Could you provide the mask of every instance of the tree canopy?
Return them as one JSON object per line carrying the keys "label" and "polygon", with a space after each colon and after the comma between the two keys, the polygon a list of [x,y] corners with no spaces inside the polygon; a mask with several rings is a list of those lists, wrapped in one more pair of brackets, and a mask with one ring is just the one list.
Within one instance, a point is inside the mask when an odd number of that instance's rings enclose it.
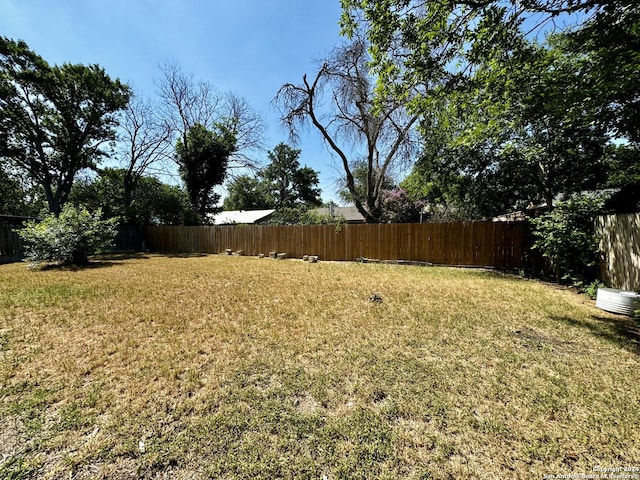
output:
{"label": "tree canopy", "polygon": [[220,196],[214,191],[214,187],[221,185],[224,181],[230,156],[234,153],[237,147],[237,138],[234,132],[224,125],[216,125],[215,130],[210,130],[197,123],[188,129],[185,140],[179,139],[176,145],[176,161],[178,165],[180,174],[185,184],[193,208],[205,223],[208,215],[218,210],[217,204]]}
{"label": "tree canopy", "polygon": [[[345,184],[353,199],[355,206],[368,222],[379,222],[382,218],[383,181],[392,171],[411,159],[416,147],[414,127],[418,116],[408,114],[405,100],[387,96],[374,103],[374,88],[375,80],[370,73],[367,41],[359,38],[336,49],[323,60],[314,76],[310,79],[305,74],[300,84],[286,84],[281,87],[275,100],[282,110],[282,120],[288,126],[293,137],[309,122],[319,132],[331,151],[339,158],[345,174]],[[366,177],[363,191],[357,188],[353,169],[359,165],[366,165]]]}
{"label": "tree canopy", "polygon": [[151,225],[186,225],[199,223],[198,216],[192,209],[187,192],[181,186],[165,184],[153,176],[141,176],[137,181],[134,189],[126,194],[126,180],[128,173],[126,169],[120,168],[105,168],[99,170],[97,177],[82,179],[75,182],[70,198],[71,202],[93,211],[100,209],[104,218],[117,218],[120,224],[140,226]]}
{"label": "tree canopy", "polygon": [[[616,183],[609,180],[616,160],[624,159],[624,168],[631,173],[638,160],[640,77],[640,5],[630,0],[535,0],[530,2],[449,0],[444,2],[393,0],[382,2],[343,0],[343,33],[360,38],[363,30],[371,44],[371,69],[377,77],[377,99],[391,95],[404,101],[410,111],[418,115],[423,149],[410,175],[402,184],[413,198],[425,198],[434,206],[452,205],[460,218],[484,218],[534,202],[544,202],[551,207],[555,196],[600,188]],[[629,151],[614,149],[614,142],[628,142]]]}
{"label": "tree canopy", "polygon": [[67,64],[52,66],[28,47],[26,43],[0,37],[0,108],[2,115],[0,122],[0,157],[28,173],[33,180],[42,186],[49,210],[57,215],[68,198],[76,175],[84,169],[95,167],[106,154],[104,146],[115,138],[116,113],[126,107],[130,94],[129,88],[118,80],[114,80],[98,65],[87,66]]}
{"label": "tree canopy", "polygon": [[254,177],[247,175],[242,175],[235,178],[228,185],[229,196],[225,200],[225,208],[229,210],[241,210],[264,209],[268,208],[279,209],[287,208],[291,209],[316,207],[321,204],[318,173],[314,170],[306,166],[302,167],[299,161],[301,150],[295,149],[284,143],[280,143],[272,150],[268,152],[269,163]]}

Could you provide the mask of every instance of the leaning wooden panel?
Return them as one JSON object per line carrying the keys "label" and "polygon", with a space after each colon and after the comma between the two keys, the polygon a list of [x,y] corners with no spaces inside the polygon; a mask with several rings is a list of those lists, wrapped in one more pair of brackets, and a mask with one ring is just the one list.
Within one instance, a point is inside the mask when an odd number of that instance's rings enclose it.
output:
{"label": "leaning wooden panel", "polygon": [[596,231],[599,241],[600,250],[603,256],[601,267],[601,275],[607,284],[615,288],[636,291],[640,291],[640,214],[620,214],[616,215],[601,216],[596,219]]}

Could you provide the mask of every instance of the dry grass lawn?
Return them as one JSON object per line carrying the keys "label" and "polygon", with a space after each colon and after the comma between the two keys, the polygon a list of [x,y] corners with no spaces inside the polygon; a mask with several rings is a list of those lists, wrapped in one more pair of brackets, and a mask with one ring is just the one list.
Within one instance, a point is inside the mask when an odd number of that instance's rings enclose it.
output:
{"label": "dry grass lawn", "polygon": [[[539,282],[477,270],[330,263],[306,264],[299,261],[216,256],[151,256],[103,258],[93,269],[28,271],[23,264],[0,265],[0,478],[88,479],[93,478],[247,478],[411,478],[539,478],[552,474],[592,474],[597,467],[631,467],[640,465],[640,352],[638,326],[633,320],[600,312],[587,297]],[[368,300],[375,292],[383,302]]]}

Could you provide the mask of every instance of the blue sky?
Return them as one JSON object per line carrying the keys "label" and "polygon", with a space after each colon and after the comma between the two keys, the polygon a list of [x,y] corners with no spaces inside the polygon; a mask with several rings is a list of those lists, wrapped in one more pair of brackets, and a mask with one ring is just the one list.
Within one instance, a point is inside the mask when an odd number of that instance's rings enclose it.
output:
{"label": "blue sky", "polygon": [[[155,96],[154,79],[160,78],[160,65],[178,62],[184,73],[193,74],[195,80],[208,81],[222,92],[230,90],[247,99],[251,106],[266,119],[268,127],[266,146],[269,150],[280,142],[289,140],[286,132],[280,127],[277,110],[270,103],[282,83],[299,83],[304,73],[313,73],[315,61],[341,42],[338,24],[340,13],[340,0],[78,0],[0,0],[0,35],[26,41],[29,47],[52,64],[70,63],[99,64],[113,77],[118,77],[144,96]],[[303,135],[297,147],[302,149],[301,162],[319,171],[324,200],[338,199],[334,188],[341,173],[315,131],[309,131]],[[261,158],[266,161],[266,151]]]}

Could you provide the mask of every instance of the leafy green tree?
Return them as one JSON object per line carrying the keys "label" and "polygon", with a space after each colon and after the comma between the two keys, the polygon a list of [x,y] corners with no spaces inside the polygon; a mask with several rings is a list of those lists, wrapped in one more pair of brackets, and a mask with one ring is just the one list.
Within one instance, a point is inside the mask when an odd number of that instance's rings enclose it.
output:
{"label": "leafy green tree", "polygon": [[237,138],[235,133],[224,125],[217,125],[215,131],[209,130],[200,124],[196,124],[188,130],[184,143],[180,138],[176,145],[176,160],[178,164],[180,174],[185,184],[193,208],[200,216],[202,220],[206,221],[207,215],[215,212],[220,209],[216,206],[220,197],[214,190],[214,187],[221,185],[224,180],[230,155],[235,151]]}
{"label": "leafy green tree", "polygon": [[228,186],[229,195],[223,204],[227,210],[276,209],[306,209],[319,206],[321,203],[318,173],[314,170],[307,166],[301,167],[299,162],[300,150],[293,148],[281,142],[273,150],[268,152],[269,164],[254,177],[243,175],[232,180]]}
{"label": "leafy green tree", "polygon": [[0,167],[0,214],[17,215],[22,215],[25,209],[25,194],[19,182],[10,176]]}
{"label": "leafy green tree", "polygon": [[131,192],[128,203],[125,189],[127,172],[125,169],[108,169],[101,169],[96,178],[82,180],[75,183],[70,197],[71,201],[92,211],[100,209],[104,218],[117,218],[120,224],[143,226],[148,225],[181,225],[198,223],[198,217],[191,207],[188,195],[184,189],[178,186],[165,184],[153,177],[143,176],[138,179],[135,189]]}
{"label": "leafy green tree", "polygon": [[0,163],[0,214],[18,216],[37,216],[45,206],[41,189],[14,169],[4,169]]}
{"label": "leafy green tree", "polygon": [[199,218],[196,212],[192,209],[187,192],[181,186],[164,184],[153,177],[142,177],[140,186],[136,191],[139,203],[135,210],[137,224],[142,225],[195,225],[199,223]]}
{"label": "leafy green tree", "polygon": [[563,34],[563,49],[576,57],[582,58],[585,66],[579,78],[582,95],[579,100],[591,110],[597,112],[592,119],[607,128],[613,136],[627,139],[636,145],[640,140],[640,3],[632,1],[615,0],[608,2],[597,2],[599,7],[579,28]]}
{"label": "leafy green tree", "polygon": [[83,176],[75,181],[68,200],[75,205],[83,207],[91,211],[95,211],[100,210],[103,218],[116,218],[119,224],[129,224],[127,214],[124,202],[124,169],[105,168],[98,170],[97,176]]}
{"label": "leafy green tree", "polygon": [[[523,82],[519,90],[514,86],[508,91],[516,101],[511,100],[511,106],[505,109],[505,114],[511,118],[512,138],[509,147],[520,152],[532,175],[533,182],[541,196],[548,205],[552,205],[553,197],[558,193],[572,193],[599,187],[606,181],[607,167],[604,163],[605,147],[608,141],[606,128],[593,120],[597,113],[581,102],[582,95],[580,78],[585,72],[585,63],[571,54],[564,51],[561,45],[555,45],[552,36],[549,49],[535,49],[530,57],[523,62],[517,79]],[[525,86],[526,95],[516,95],[523,90]],[[525,80],[522,73],[528,74]]]}
{"label": "leafy green tree", "polygon": [[420,189],[426,192],[429,203],[452,203],[462,218],[477,219],[490,217],[516,208],[520,209],[532,202],[545,202],[551,206],[555,196],[599,188],[606,184],[609,167],[605,153],[609,139],[604,128],[593,120],[597,113],[580,104],[580,82],[575,79],[582,76],[585,66],[582,59],[567,53],[551,37],[549,46],[529,45],[521,50],[518,58],[510,58],[496,50],[493,57],[480,65],[465,91],[459,91],[442,100],[440,110],[422,122],[423,153],[412,171],[410,193],[414,196]]}
{"label": "leafy green tree", "polygon": [[224,200],[223,205],[224,210],[256,210],[273,208],[267,187],[262,180],[258,177],[247,175],[239,175],[231,180],[227,187],[228,195]]}
{"label": "leafy green tree", "polygon": [[342,33],[350,38],[364,28],[371,45],[373,69],[379,76],[378,86],[383,90],[398,88],[397,94],[405,95],[426,78],[446,74],[451,81],[447,88],[473,75],[475,63],[484,61],[489,53],[496,48],[506,51],[519,50],[521,35],[541,33],[555,28],[557,18],[561,16],[563,23],[583,24],[606,13],[609,20],[616,19],[615,15],[637,8],[636,0],[531,0],[524,2],[516,0],[450,0],[438,2],[419,0],[389,0],[373,2],[366,0],[341,0],[343,13],[341,19]]}
{"label": "leafy green tree", "polygon": [[102,220],[102,214],[99,210],[93,213],[84,208],[77,208],[68,202],[63,208],[58,217],[51,213],[47,215],[40,222],[30,221],[18,233],[25,242],[25,259],[35,265],[45,262],[51,262],[65,264],[88,264],[88,256],[102,250],[110,248],[113,244],[116,234],[116,219]]}
{"label": "leafy green tree", "polygon": [[640,147],[628,144],[609,145],[606,154],[610,168],[607,186],[619,190],[612,194],[611,198],[606,201],[606,208],[620,213],[635,213],[640,211]]}
{"label": "leafy green tree", "polygon": [[89,66],[65,64],[61,66],[51,66],[41,57],[29,49],[26,43],[0,37],[0,108],[2,115],[0,122],[0,157],[26,172],[36,182],[41,185],[50,211],[55,214],[59,214],[70,193],[74,181],[78,173],[85,169],[95,168],[105,154],[103,147],[115,138],[116,114],[126,106],[130,96],[129,88],[118,80],[112,80],[103,69],[96,65]]}
{"label": "leafy green tree", "polygon": [[266,188],[268,197],[274,209],[287,208],[319,206],[321,203],[318,174],[316,171],[307,166],[301,167],[299,161],[301,150],[292,148],[284,143],[279,143],[272,151],[268,152],[269,163],[260,174],[263,183]]}

